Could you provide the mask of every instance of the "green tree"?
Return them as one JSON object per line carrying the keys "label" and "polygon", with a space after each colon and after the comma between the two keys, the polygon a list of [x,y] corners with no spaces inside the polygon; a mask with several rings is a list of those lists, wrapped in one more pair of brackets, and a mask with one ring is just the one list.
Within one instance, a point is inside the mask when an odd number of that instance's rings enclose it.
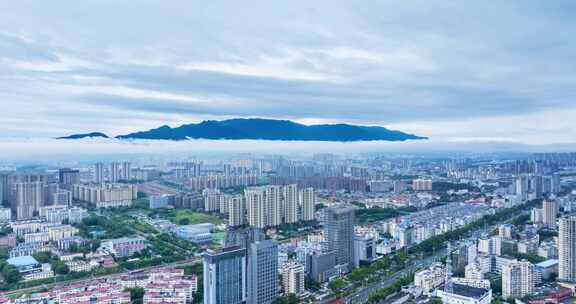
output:
{"label": "green tree", "polygon": [[52,270],[53,270],[55,274],[64,275],[69,273],[70,272],[69,268],[64,262],[60,261],[55,261],[51,264]]}
{"label": "green tree", "polygon": [[298,298],[293,294],[289,294],[289,295],[281,297],[278,297],[278,298],[274,300],[273,304],[298,304],[299,302]]}
{"label": "green tree", "polygon": [[16,283],[20,281],[22,277],[19,271],[12,265],[6,264],[2,269],[2,276],[7,283],[9,284]]}
{"label": "green tree", "polygon": [[52,255],[51,252],[47,251],[43,252],[37,252],[33,254],[34,259],[35,259],[40,263],[50,263],[52,259]]}
{"label": "green tree", "polygon": [[328,284],[328,288],[329,288],[336,294],[338,294],[343,291],[346,286],[346,282],[342,279],[340,278],[338,278],[333,280]]}
{"label": "green tree", "polygon": [[190,219],[188,218],[181,218],[180,220],[179,218],[178,225],[189,225],[190,223]]}
{"label": "green tree", "polygon": [[313,291],[317,291],[321,289],[321,284],[307,277],[305,279],[305,288],[308,290]]}
{"label": "green tree", "polygon": [[137,288],[129,288],[124,291],[126,291],[130,292],[131,300],[132,303],[139,304],[143,303],[143,299],[145,291],[144,289],[140,287],[135,287]]}
{"label": "green tree", "polygon": [[431,304],[441,304],[443,303],[441,299],[438,297],[433,297],[431,300]]}

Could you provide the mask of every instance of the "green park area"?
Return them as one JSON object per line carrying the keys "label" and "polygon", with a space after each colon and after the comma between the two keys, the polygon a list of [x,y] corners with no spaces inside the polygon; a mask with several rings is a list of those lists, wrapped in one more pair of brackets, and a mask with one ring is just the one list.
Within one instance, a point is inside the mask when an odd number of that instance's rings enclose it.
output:
{"label": "green park area", "polygon": [[203,213],[195,212],[185,209],[177,210],[171,209],[173,210],[169,210],[164,214],[162,216],[174,223],[181,225],[185,225],[205,223],[211,223],[217,225],[224,223],[221,219],[213,215]]}

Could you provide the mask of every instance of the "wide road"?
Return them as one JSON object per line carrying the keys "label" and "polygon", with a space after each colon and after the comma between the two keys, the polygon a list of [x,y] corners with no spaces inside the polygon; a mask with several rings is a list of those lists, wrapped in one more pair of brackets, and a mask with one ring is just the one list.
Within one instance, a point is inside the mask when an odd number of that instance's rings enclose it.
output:
{"label": "wide road", "polygon": [[368,299],[371,294],[379,289],[388,287],[393,284],[396,280],[405,275],[420,268],[424,268],[428,267],[446,255],[446,250],[445,249],[438,251],[435,255],[427,257],[419,262],[413,264],[409,267],[396,272],[389,276],[384,280],[373,284],[363,288],[357,292],[347,297],[346,302],[350,304],[357,304],[366,303]]}
{"label": "wide road", "polygon": [[162,268],[179,266],[192,265],[196,264],[201,263],[201,258],[194,258],[186,260],[165,264],[136,269],[132,270],[125,270],[121,272],[112,274],[97,276],[93,276],[86,278],[57,282],[46,284],[20,289],[12,290],[0,293],[0,296],[6,296],[16,294],[25,294],[32,293],[38,290],[43,289],[51,289],[55,287],[77,283],[87,282],[98,279],[113,279],[132,272],[143,271],[148,271]]}
{"label": "wide road", "polygon": [[[363,287],[358,291],[346,298],[346,303],[351,304],[355,304],[366,303],[370,295],[378,289],[385,288],[391,285],[399,278],[419,268],[426,268],[436,261],[437,261],[446,256],[446,250],[442,249],[433,255],[413,264],[409,267],[401,270],[391,275],[382,281],[374,283],[366,287]],[[528,213],[528,211],[522,211],[516,215],[502,222],[503,223],[508,223],[520,216]],[[487,227],[487,231],[491,231],[496,228],[498,224],[497,224]],[[471,232],[467,235],[474,235],[478,233],[478,230]]]}

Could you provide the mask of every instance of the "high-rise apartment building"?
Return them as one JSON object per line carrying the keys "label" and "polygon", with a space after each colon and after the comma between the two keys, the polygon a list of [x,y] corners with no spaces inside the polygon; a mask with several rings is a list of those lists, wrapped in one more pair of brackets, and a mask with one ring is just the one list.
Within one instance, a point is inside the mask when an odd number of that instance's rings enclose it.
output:
{"label": "high-rise apartment building", "polygon": [[313,188],[308,188],[301,190],[300,195],[301,220],[306,221],[310,221],[315,219],[314,215],[315,209],[315,194]]}
{"label": "high-rise apartment building", "polygon": [[45,205],[46,198],[45,195],[46,175],[30,174],[15,176],[14,182],[10,185],[11,189],[11,193],[10,197],[12,209],[16,215],[16,219],[20,220],[25,219],[29,219],[37,215],[41,207]]}
{"label": "high-rise apartment building", "polygon": [[483,237],[479,239],[478,244],[478,252],[485,254],[492,255],[500,256],[502,253],[502,238],[499,236],[493,236],[491,237]]}
{"label": "high-rise apartment building", "polygon": [[257,187],[252,188],[247,188],[244,193],[246,202],[247,215],[248,225],[258,228],[263,228],[267,227],[267,221],[268,205],[265,199],[265,194],[263,188]]}
{"label": "high-rise apartment building", "polygon": [[96,183],[103,183],[105,180],[105,175],[104,164],[102,163],[97,163],[94,165],[93,180]]}
{"label": "high-rise apartment building", "polygon": [[522,200],[526,200],[528,195],[529,183],[528,177],[523,175],[517,177],[515,187],[515,193],[520,196]]}
{"label": "high-rise apartment building", "polygon": [[203,257],[204,302],[204,304],[240,304],[244,302],[246,298],[246,270],[245,249],[239,248],[229,248],[217,253],[206,253]]}
{"label": "high-rise apartment building", "polygon": [[288,185],[283,187],[283,193],[282,199],[283,205],[282,209],[283,213],[283,222],[289,224],[298,222],[298,189],[296,184],[291,184],[293,185]]}
{"label": "high-rise apartment building", "polygon": [[116,162],[112,162],[110,165],[109,172],[109,181],[113,183],[115,183],[122,179],[120,177],[121,171],[121,167],[120,163]]}
{"label": "high-rise apartment building", "polygon": [[72,185],[76,184],[80,182],[80,172],[81,171],[68,168],[61,168],[58,173],[59,179],[59,187],[63,189],[70,190],[72,189]]}
{"label": "high-rise apartment building", "polygon": [[211,212],[215,212],[220,210],[221,201],[225,199],[222,193],[217,189],[203,189],[202,193],[204,200],[204,207],[205,211]]}
{"label": "high-rise apartment building", "polygon": [[278,246],[273,240],[264,240],[255,242],[250,244],[248,249],[247,276],[247,280],[248,286],[247,291],[247,304],[270,304],[278,297]]}
{"label": "high-rise apartment building", "polygon": [[558,280],[569,282],[576,282],[576,215],[570,215],[560,219],[559,224],[558,250],[559,258],[559,263],[558,267],[559,273]]}
{"label": "high-rise apartment building", "polygon": [[8,173],[0,172],[0,204],[4,203],[2,202],[6,202],[10,199],[11,187],[11,180],[12,176]]}
{"label": "high-rise apartment building", "polygon": [[265,186],[265,200],[268,207],[268,211],[266,216],[267,218],[267,226],[278,226],[282,224],[282,215],[283,211],[282,196],[282,187],[273,185],[274,186]]}
{"label": "high-rise apartment building", "polygon": [[432,180],[428,179],[415,179],[414,181],[413,179],[412,186],[414,191],[431,191],[432,189]]}
{"label": "high-rise apartment building", "polygon": [[245,225],[245,218],[244,211],[245,209],[243,196],[237,195],[233,196],[227,198],[228,210],[228,225],[233,227]]}
{"label": "high-rise apartment building", "polygon": [[120,176],[119,176],[121,180],[130,180],[131,178],[131,163],[126,161],[122,163],[122,166]]}
{"label": "high-rise apartment building", "polygon": [[349,206],[337,206],[324,209],[324,233],[326,240],[328,251],[336,251],[336,261],[338,265],[346,266],[350,272],[354,267],[354,209]]}
{"label": "high-rise apartment building", "polygon": [[534,197],[538,198],[542,197],[543,193],[543,177],[540,175],[534,175],[530,177],[530,189],[532,194],[533,192],[534,196]]}
{"label": "high-rise apartment building", "polygon": [[556,226],[556,218],[558,210],[558,205],[556,201],[550,200],[545,200],[542,204],[542,215],[543,213],[542,224],[546,227],[551,228],[555,228]]}
{"label": "high-rise apartment building", "polygon": [[507,264],[502,267],[502,294],[504,298],[522,298],[531,294],[534,293],[535,284],[534,273],[534,265],[527,261],[517,261]]}

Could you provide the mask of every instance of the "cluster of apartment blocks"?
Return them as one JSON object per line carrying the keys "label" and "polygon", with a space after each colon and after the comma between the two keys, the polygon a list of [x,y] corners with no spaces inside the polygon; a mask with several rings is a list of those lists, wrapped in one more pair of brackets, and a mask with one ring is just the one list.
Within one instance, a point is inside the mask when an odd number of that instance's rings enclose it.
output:
{"label": "cluster of apartment blocks", "polygon": [[89,202],[93,204],[98,208],[110,208],[126,206],[131,206],[133,200],[137,198],[137,193],[138,191],[137,186],[128,184],[75,184],[73,187],[72,194],[74,199]]}
{"label": "cluster of apartment blocks", "polygon": [[[49,181],[47,176],[43,174],[24,174],[0,173],[0,202],[9,204],[12,212],[17,220],[29,219],[37,216],[41,207],[49,205],[71,205],[72,197],[70,190],[71,184],[58,183]],[[76,182],[80,179],[68,176],[68,170],[60,173],[62,180],[70,182]],[[73,171],[73,176],[79,172]]]}
{"label": "cluster of apartment blocks", "polygon": [[[60,209],[51,206],[45,210],[47,217],[39,219],[20,221],[13,221],[9,223],[13,233],[13,238],[20,237],[24,239],[23,243],[16,244],[16,242],[11,242],[10,257],[28,256],[41,251],[51,251],[68,250],[72,244],[81,245],[85,240],[75,235],[78,233],[78,229],[68,224],[62,224],[62,219],[68,220],[72,223],[81,221],[86,215],[86,211],[76,210],[72,212],[68,209],[61,209],[69,212],[54,211]],[[53,211],[58,213],[55,215],[50,215]],[[54,221],[46,221],[47,218]],[[71,213],[74,217],[69,217]],[[8,236],[5,238],[11,238],[12,236]]]}
{"label": "cluster of apartment blocks", "polygon": [[296,185],[276,186],[278,185],[271,185],[259,187],[250,187],[244,190],[244,195],[226,195],[215,189],[205,189],[203,192],[205,210],[209,212],[218,212],[224,214],[228,214],[229,226],[238,226],[247,225],[258,228],[274,227],[279,225],[296,223],[300,221],[309,221],[314,220],[315,194],[313,188],[308,188],[299,190]]}
{"label": "cluster of apartment blocks", "polygon": [[259,176],[254,174],[244,174],[242,175],[209,175],[192,177],[186,181],[187,186],[194,191],[201,191],[205,189],[214,189],[235,187],[242,186],[253,186],[259,184]]}

